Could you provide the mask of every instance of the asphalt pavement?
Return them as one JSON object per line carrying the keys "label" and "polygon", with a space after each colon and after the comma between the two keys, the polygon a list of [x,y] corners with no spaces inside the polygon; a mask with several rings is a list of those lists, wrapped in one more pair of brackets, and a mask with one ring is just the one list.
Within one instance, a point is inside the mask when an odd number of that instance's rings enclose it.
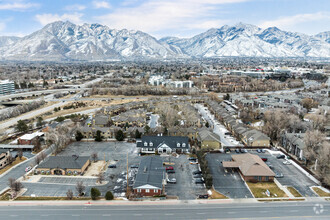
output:
{"label": "asphalt pavement", "polygon": [[279,219],[330,219],[330,206],[329,202],[309,202],[255,203],[240,203],[218,204],[200,204],[178,203],[171,205],[166,205],[166,203],[160,203],[154,204],[148,203],[144,204],[138,203],[135,205],[117,205],[116,202],[105,202],[100,201],[100,204],[108,203],[108,205],[97,205],[97,202],[92,202],[93,205],[86,201],[83,205],[74,205],[74,201],[70,204],[69,202],[61,204],[61,202],[41,205],[27,205],[30,203],[25,201],[22,205],[0,206],[0,219],[31,219],[35,220],[42,219],[120,219],[167,219],[234,219],[238,218],[251,219],[270,219],[274,218]]}

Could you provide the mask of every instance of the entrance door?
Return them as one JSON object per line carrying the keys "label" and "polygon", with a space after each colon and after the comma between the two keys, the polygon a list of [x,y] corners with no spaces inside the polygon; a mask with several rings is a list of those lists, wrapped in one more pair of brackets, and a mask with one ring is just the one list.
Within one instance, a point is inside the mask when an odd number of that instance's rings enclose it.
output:
{"label": "entrance door", "polygon": [[54,175],[62,175],[62,171],[60,170],[54,170]]}

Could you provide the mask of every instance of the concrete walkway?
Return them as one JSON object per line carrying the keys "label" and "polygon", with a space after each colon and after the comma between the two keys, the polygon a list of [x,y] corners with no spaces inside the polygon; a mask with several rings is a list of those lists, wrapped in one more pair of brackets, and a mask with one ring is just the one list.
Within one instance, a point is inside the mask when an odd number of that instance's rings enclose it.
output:
{"label": "concrete walkway", "polygon": [[289,198],[295,198],[289,190],[285,187],[275,178],[274,179],[275,184],[289,196]]}

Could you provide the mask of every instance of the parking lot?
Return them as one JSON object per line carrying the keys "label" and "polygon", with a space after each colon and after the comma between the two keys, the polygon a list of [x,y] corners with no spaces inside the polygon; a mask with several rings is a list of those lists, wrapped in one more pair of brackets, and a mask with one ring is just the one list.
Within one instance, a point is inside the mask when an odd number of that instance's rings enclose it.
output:
{"label": "parking lot", "polygon": [[[98,186],[103,196],[106,191],[110,190],[114,192],[115,196],[121,196],[125,194],[126,190],[126,183],[127,157],[128,159],[128,166],[139,164],[140,160],[136,150],[135,143],[119,142],[74,142],[57,155],[62,156],[70,156],[74,155],[85,156],[89,156],[96,151],[99,160],[105,160],[112,164],[116,164],[116,168],[107,168],[104,174],[105,180],[109,182],[106,185]],[[40,181],[36,183],[28,182],[22,184],[28,189],[25,195],[35,194],[39,196],[65,196],[68,189],[75,191],[75,185],[78,180],[83,182],[86,187],[86,194],[88,195],[91,186],[95,186],[96,181],[94,177],[81,177],[83,178],[65,176],[65,177],[58,176],[54,177],[40,177]],[[132,185],[135,175],[131,173],[135,169],[129,169],[129,184]],[[47,186],[50,190],[46,190]]]}
{"label": "parking lot", "polygon": [[76,185],[78,181],[79,182],[85,182],[83,183],[89,186],[94,185],[96,185],[97,178],[85,178],[67,177],[63,177],[57,176],[59,177],[42,177],[37,181],[40,183],[50,183],[55,184],[72,185]]}
{"label": "parking lot", "polygon": [[316,184],[309,178],[293,165],[286,165],[282,163],[286,160],[282,159],[277,159],[275,153],[272,157],[272,155],[266,154],[266,158],[267,157],[269,162],[274,168],[273,170],[275,173],[278,172],[283,174],[283,178],[277,178],[278,181],[284,186],[291,186],[295,188],[302,196],[309,197],[313,197],[317,196],[310,188],[311,186],[315,186]]}
{"label": "parking lot", "polygon": [[198,166],[190,164],[187,155],[180,155],[177,158],[172,156],[164,157],[164,161],[174,163],[173,167],[176,173],[172,174],[169,174],[169,178],[176,178],[176,184],[168,183],[165,188],[167,195],[173,196],[177,196],[181,200],[191,200],[195,199],[200,194],[206,194],[207,192],[204,185],[199,184],[195,184],[195,180],[193,176],[192,172],[198,169]]}
{"label": "parking lot", "polygon": [[221,161],[225,160],[227,161],[231,160],[231,154],[207,154],[206,158],[208,161],[209,166],[213,179],[213,183],[215,190],[230,198],[253,198],[253,197],[249,190],[240,176],[238,172],[230,171],[226,172],[221,163]]}
{"label": "parking lot", "polygon": [[[231,155],[236,153],[232,151],[231,153],[221,154],[208,154],[206,158],[207,158],[209,165],[213,178],[213,183],[216,190],[225,195],[231,198],[250,198],[253,196],[251,194],[238,172],[233,171],[229,170],[226,171],[222,166],[221,161],[227,161],[231,160]],[[293,165],[285,165],[282,163],[286,160],[276,158],[276,154],[273,155],[266,151],[265,153],[259,153],[255,150],[248,150],[249,153],[256,154],[263,158],[267,158],[267,162],[272,165],[274,173],[282,173],[284,177],[276,179],[284,186],[291,186],[295,188],[301,195],[309,197],[317,196],[309,187],[317,185],[298,169]]]}

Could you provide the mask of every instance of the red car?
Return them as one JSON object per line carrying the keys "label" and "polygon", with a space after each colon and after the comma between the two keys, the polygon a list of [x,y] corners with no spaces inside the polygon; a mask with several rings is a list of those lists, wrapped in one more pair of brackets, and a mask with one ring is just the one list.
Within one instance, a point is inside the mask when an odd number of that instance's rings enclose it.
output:
{"label": "red car", "polygon": [[266,158],[260,158],[265,162],[269,159]]}
{"label": "red car", "polygon": [[171,166],[167,167],[166,166],[166,171],[169,170],[173,170],[175,169]]}

